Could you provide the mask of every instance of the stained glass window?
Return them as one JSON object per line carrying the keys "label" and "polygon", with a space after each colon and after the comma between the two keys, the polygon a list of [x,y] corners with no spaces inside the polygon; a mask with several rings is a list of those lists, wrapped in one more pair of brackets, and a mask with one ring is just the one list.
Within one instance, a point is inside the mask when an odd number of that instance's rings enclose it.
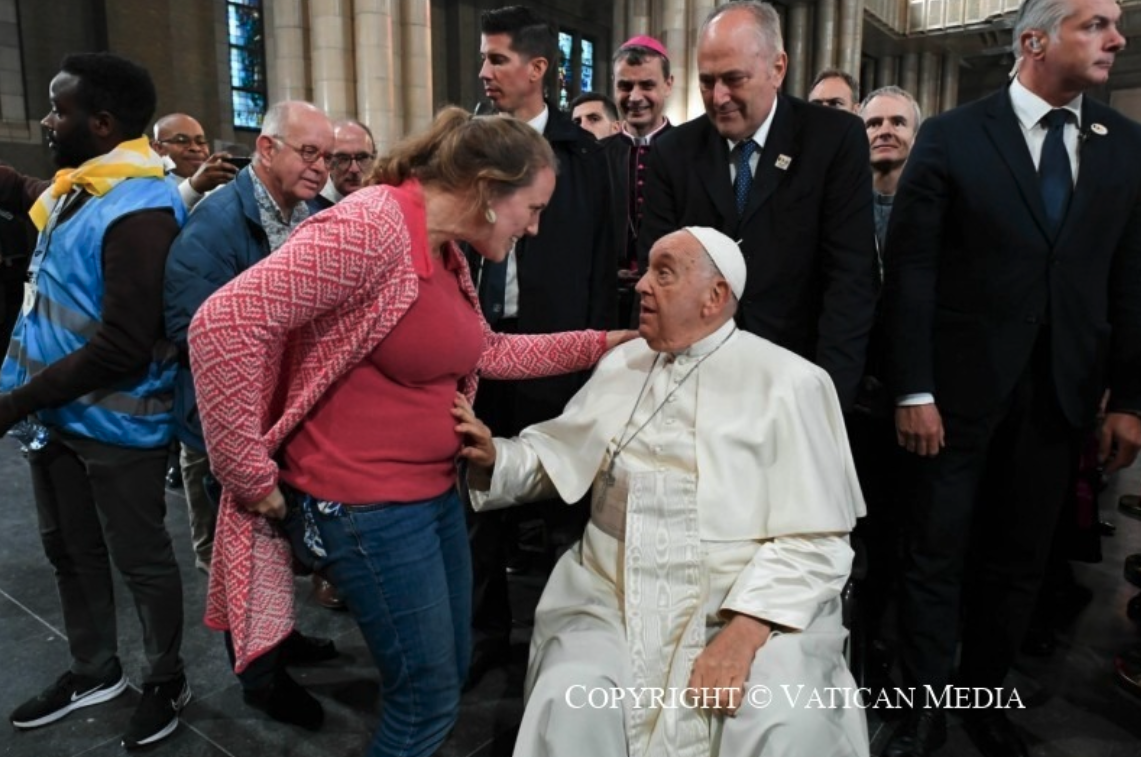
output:
{"label": "stained glass window", "polygon": [[559,55],[559,109],[566,109],[571,98],[569,93],[574,80],[573,73],[574,36],[560,31],[558,35]]}
{"label": "stained glass window", "polygon": [[581,63],[580,70],[581,86],[580,93],[590,92],[593,91],[593,79],[594,69],[593,58],[594,46],[592,42],[583,38],[581,41]]}
{"label": "stained glass window", "polygon": [[234,128],[259,130],[266,107],[266,86],[264,36],[261,0],[227,0],[227,7],[233,114]]}

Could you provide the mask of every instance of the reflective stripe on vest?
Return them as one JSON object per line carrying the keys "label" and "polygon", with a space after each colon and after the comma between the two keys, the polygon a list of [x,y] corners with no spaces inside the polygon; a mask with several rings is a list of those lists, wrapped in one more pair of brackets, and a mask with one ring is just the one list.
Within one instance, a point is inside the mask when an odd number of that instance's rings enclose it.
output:
{"label": "reflective stripe on vest", "polygon": [[[146,210],[164,209],[172,211],[180,227],[187,214],[176,189],[163,179],[127,179],[101,197],[91,197],[61,224],[49,226],[40,236],[33,261],[37,291],[34,308],[18,320],[6,358],[0,371],[0,390],[8,391],[23,385],[42,370],[86,345],[101,326],[104,291],[102,248],[105,231],[122,217]],[[37,414],[42,422],[75,434],[122,446],[148,448],[168,444],[173,432],[173,385],[178,368],[171,345],[160,341],[150,364],[134,375],[55,408],[41,409]]]}

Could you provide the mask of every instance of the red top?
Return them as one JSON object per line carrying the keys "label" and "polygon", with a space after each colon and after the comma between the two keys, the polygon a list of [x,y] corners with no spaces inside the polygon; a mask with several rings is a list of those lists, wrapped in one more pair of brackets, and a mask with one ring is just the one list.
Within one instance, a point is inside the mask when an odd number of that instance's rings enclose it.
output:
{"label": "red top", "polygon": [[283,447],[281,478],[291,485],[318,498],[350,504],[418,501],[438,496],[456,483],[454,461],[460,447],[460,437],[454,432],[455,420],[450,413],[460,380],[474,369],[484,348],[481,320],[461,289],[458,275],[467,275],[453,259],[441,266],[438,260],[427,278],[421,278],[417,300],[384,340],[365,358],[329,389]]}

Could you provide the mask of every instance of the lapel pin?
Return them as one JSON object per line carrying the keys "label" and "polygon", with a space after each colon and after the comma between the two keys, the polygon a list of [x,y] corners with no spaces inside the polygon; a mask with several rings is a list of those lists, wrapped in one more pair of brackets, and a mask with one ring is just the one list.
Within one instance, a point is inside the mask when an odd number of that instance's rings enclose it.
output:
{"label": "lapel pin", "polygon": [[1106,127],[1100,123],[1094,123],[1090,125],[1090,131],[1095,134],[1101,136],[1107,135],[1108,131]]}
{"label": "lapel pin", "polygon": [[780,170],[787,170],[791,164],[792,158],[789,156],[782,154],[778,156],[778,157],[775,163],[776,168]]}

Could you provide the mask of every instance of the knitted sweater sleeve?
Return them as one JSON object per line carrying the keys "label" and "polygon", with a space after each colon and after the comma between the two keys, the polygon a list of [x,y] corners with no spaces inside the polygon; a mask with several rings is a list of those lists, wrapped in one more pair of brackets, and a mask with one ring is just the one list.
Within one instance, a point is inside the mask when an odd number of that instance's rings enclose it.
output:
{"label": "knitted sweater sleeve", "polygon": [[571,373],[592,367],[606,351],[606,332],[592,330],[532,335],[511,335],[494,333],[485,323],[485,348],[477,368],[482,377],[493,379],[526,379]]}
{"label": "knitted sweater sleeve", "polygon": [[[390,240],[397,235],[391,219],[358,214],[321,213],[300,226],[279,250],[229,283],[204,303],[191,322],[189,333],[190,359],[207,448],[215,476],[242,503],[256,502],[269,494],[277,483],[278,469],[266,438],[282,402],[293,402],[295,398],[278,396],[289,377],[281,376],[291,333],[336,310],[389,275],[399,259]],[[291,393],[298,387],[291,383],[288,388]]]}

